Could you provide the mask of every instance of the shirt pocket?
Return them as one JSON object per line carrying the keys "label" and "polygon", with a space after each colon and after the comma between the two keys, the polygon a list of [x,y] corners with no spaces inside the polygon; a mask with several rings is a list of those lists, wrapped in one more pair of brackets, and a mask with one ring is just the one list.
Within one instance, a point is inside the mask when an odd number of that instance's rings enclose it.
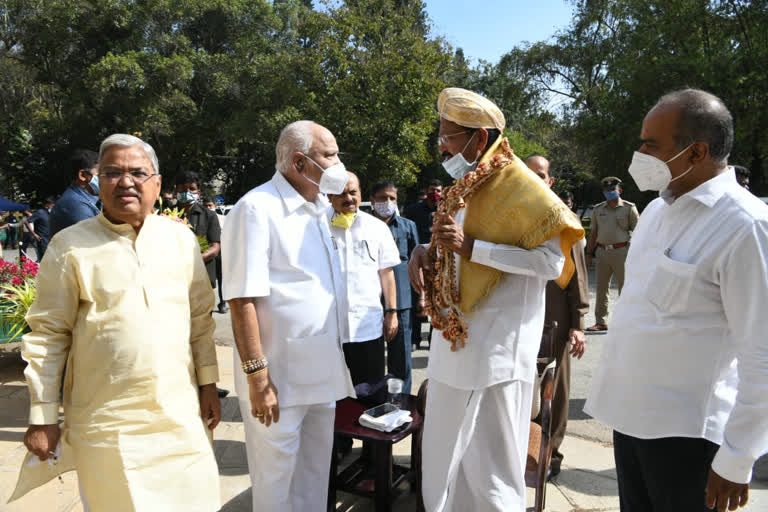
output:
{"label": "shirt pocket", "polygon": [[334,364],[327,364],[338,356],[336,342],[328,332],[299,338],[285,338],[282,359],[285,365],[286,375],[290,375],[291,383],[299,385],[311,385],[324,383],[330,381],[329,368],[335,368]]}
{"label": "shirt pocket", "polygon": [[378,270],[378,260],[379,248],[377,242],[370,240],[360,240],[353,245],[353,254],[355,261],[355,266],[359,269],[374,269]]}
{"label": "shirt pocket", "polygon": [[617,225],[621,230],[625,231],[629,231],[629,209],[625,208],[621,208],[616,214]]}
{"label": "shirt pocket", "polygon": [[658,259],[656,266],[653,270],[646,286],[646,293],[649,300],[657,309],[660,314],[676,314],[685,311],[688,307],[691,293],[698,266],[694,264],[685,263],[674,260],[665,254]]}

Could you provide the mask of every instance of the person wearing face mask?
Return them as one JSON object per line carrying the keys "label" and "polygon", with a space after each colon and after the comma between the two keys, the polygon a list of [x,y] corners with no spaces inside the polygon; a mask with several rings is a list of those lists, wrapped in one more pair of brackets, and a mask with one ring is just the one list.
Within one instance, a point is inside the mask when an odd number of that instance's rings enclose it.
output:
{"label": "person wearing face mask", "polygon": [[398,329],[396,335],[387,342],[387,364],[388,372],[404,381],[403,392],[409,394],[412,386],[411,363],[411,346],[412,340],[411,317],[413,303],[410,283],[408,277],[407,266],[411,252],[419,244],[419,240],[416,223],[397,214],[398,189],[394,183],[386,181],[374,184],[371,193],[370,200],[376,217],[387,224],[399,252],[399,262],[394,267],[394,274],[396,289]]}
{"label": "person wearing face mask", "polygon": [[251,190],[229,211],[223,234],[222,261],[225,299],[229,302],[236,345],[235,362],[235,382],[244,426],[254,511],[287,511],[318,512],[326,510],[336,401],[356,394],[343,356],[342,339],[348,328],[348,316],[338,242],[334,243],[327,214],[329,203],[326,194],[342,194],[350,177],[341,162],[335,136],[326,128],[305,119],[285,126],[276,145],[276,171],[271,180]]}
{"label": "person wearing face mask", "polygon": [[50,235],[51,223],[51,213],[55,204],[55,200],[50,197],[45,199],[42,208],[38,210],[32,215],[22,220],[26,228],[35,241],[35,246],[37,257],[37,261],[40,262],[44,256],[46,250],[51,237]]}
{"label": "person wearing face mask", "polygon": [[[433,179],[428,182],[425,192],[425,198],[411,205],[405,209],[403,216],[411,220],[416,224],[420,243],[427,243],[431,240],[433,220],[440,200],[442,196],[443,188],[442,182],[438,179]],[[429,321],[425,311],[425,298],[423,294],[412,290],[411,302],[415,305],[411,310],[412,338],[411,336],[412,345],[418,348],[422,340],[422,324]]]}
{"label": "person wearing face mask", "polygon": [[425,198],[410,205],[403,211],[403,216],[413,221],[416,225],[421,243],[428,243],[431,238],[431,229],[435,212],[442,195],[443,188],[441,180],[434,179],[429,181],[426,189]]}
{"label": "person wearing face mask", "polygon": [[101,209],[101,204],[99,198],[99,185],[97,173],[98,169],[98,153],[88,150],[78,149],[70,156],[71,181],[70,185],[56,202],[51,214],[51,238],[63,229],[83,220],[98,215]]}
{"label": "person wearing face mask", "polygon": [[605,201],[598,204],[593,209],[590,226],[591,229],[586,251],[586,265],[590,267],[593,257],[597,257],[596,270],[597,287],[595,312],[596,324],[586,329],[589,332],[606,331],[608,327],[607,323],[610,283],[612,276],[616,277],[619,295],[621,293],[624,283],[625,260],[628,252],[631,233],[635,228],[639,216],[636,205],[619,197],[622,191],[620,178],[609,176],[601,180]]}
{"label": "person wearing face mask", "polygon": [[627,272],[624,290],[615,307],[612,330],[605,339],[585,411],[614,429],[614,451],[622,512],[731,510],[746,505],[753,465],[760,455],[768,452],[768,370],[768,344],[764,319],[768,304],[768,206],[738,184],[726,164],[734,139],[733,118],[721,99],[702,90],[686,89],[664,95],[643,119],[639,145],[628,170],[640,190],[658,191],[660,196],[646,207],[635,230],[626,263]]}
{"label": "person wearing face mask", "polygon": [[216,268],[215,259],[220,254],[221,229],[216,213],[204,207],[201,201],[198,175],[187,171],[176,176],[176,191],[178,203],[183,209],[183,214],[196,236],[204,235],[209,245],[208,249],[201,254],[209,275],[212,288],[216,287]]}
{"label": "person wearing face mask", "polygon": [[348,312],[348,331],[343,334],[345,360],[350,370],[353,385],[378,382],[385,374],[385,352],[384,343],[390,341],[398,331],[398,308],[393,267],[401,262],[397,248],[385,225],[373,216],[359,210],[361,199],[359,180],[354,173],[349,172],[349,180],[342,194],[329,194],[331,205],[327,211],[332,239],[338,249],[343,279],[346,285]]}
{"label": "person wearing face mask", "polygon": [[440,150],[444,158],[443,165],[455,184],[444,193],[435,216],[430,247],[416,246],[408,266],[412,287],[427,294],[427,307],[434,327],[427,371],[429,379],[422,447],[422,485],[425,508],[430,512],[479,510],[524,512],[526,505],[525,472],[536,361],[544,324],[546,284],[553,279],[564,289],[575,271],[570,248],[585,236],[583,228],[564,203],[514,154],[503,134],[505,119],[499,108],[488,99],[465,89],[449,88],[442,91],[438,99]]}

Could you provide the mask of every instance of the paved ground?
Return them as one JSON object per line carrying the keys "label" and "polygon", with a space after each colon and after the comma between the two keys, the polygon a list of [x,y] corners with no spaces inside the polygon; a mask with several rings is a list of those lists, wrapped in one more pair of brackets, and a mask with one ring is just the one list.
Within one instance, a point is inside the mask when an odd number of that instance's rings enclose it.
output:
{"label": "paved ground", "polygon": [[[574,361],[569,432],[561,449],[566,456],[562,473],[555,484],[548,485],[546,510],[554,512],[589,511],[619,511],[615,474],[609,430],[582,412],[592,373],[599,359],[602,335],[589,335],[587,353],[582,361]],[[77,483],[75,474],[64,475],[63,482],[54,481],[9,505],[4,503],[11,494],[25,450],[21,443],[27,420],[28,396],[23,377],[23,366],[16,344],[0,348],[0,512],[39,511],[78,512],[82,510],[77,491]],[[223,423],[216,429],[214,446],[218,464],[225,512],[245,512],[250,510],[251,497],[244,447],[244,432],[232,382],[232,339],[229,315],[214,314],[218,327],[215,334],[222,376],[222,386],[234,391],[223,403]],[[761,461],[756,469],[749,506],[744,510],[752,512],[768,510],[768,464]],[[367,501],[339,493],[336,511],[353,512],[368,512],[374,510]],[[428,353],[425,341],[420,349],[414,353],[414,390],[424,379]],[[415,510],[414,494],[406,493],[396,502],[395,511]],[[398,462],[409,464],[409,440],[394,446]],[[532,504],[533,494],[529,492],[528,503]],[[352,457],[360,450],[356,444]],[[588,326],[595,319],[590,316]]]}

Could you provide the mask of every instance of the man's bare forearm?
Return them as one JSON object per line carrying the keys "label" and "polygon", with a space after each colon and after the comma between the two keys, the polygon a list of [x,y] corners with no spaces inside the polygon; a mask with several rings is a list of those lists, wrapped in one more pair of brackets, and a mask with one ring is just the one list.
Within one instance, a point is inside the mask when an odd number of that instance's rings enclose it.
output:
{"label": "man's bare forearm", "polygon": [[255,303],[255,299],[251,298],[237,298],[229,301],[234,336],[238,352],[242,361],[258,359],[264,355],[262,350],[259,333],[259,327]]}
{"label": "man's bare forearm", "polygon": [[384,297],[385,309],[397,309],[396,286],[393,269],[391,267],[379,271],[382,291]]}
{"label": "man's bare forearm", "polygon": [[202,254],[203,260],[206,263],[210,261],[218,256],[220,252],[220,242],[214,242],[210,244],[209,249]]}

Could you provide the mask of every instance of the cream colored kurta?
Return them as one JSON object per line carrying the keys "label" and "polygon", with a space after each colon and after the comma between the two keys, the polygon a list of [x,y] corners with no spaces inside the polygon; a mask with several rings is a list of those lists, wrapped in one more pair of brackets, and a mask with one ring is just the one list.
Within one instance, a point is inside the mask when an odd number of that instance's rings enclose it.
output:
{"label": "cream colored kurta", "polygon": [[217,381],[218,370],[213,340],[214,322],[210,315],[215,300],[196,240],[188,227],[151,214],[137,235],[131,226],[111,224],[102,214],[61,231],[51,242],[38,274],[38,298],[26,318],[33,332],[24,336],[22,356],[29,364],[25,371],[31,398],[30,424],[50,424],[58,422],[60,376],[67,361],[64,389],[64,442],[70,446],[84,495],[93,511],[216,511],[220,506],[217,466],[200,416],[198,386]]}

